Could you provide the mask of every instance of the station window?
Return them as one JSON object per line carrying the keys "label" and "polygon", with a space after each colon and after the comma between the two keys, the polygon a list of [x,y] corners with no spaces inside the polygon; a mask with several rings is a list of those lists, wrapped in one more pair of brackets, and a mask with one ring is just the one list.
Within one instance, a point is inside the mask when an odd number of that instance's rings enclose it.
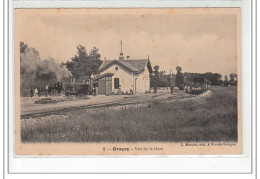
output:
{"label": "station window", "polygon": [[119,89],[119,78],[114,78],[114,89]]}

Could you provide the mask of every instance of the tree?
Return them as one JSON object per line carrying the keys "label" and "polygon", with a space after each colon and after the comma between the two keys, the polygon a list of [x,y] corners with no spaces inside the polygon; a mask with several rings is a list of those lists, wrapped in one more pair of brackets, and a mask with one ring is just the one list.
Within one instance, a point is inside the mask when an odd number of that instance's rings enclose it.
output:
{"label": "tree", "polygon": [[[209,82],[209,83],[213,85],[214,83],[214,78],[215,80],[214,75],[212,72],[206,72],[205,74],[204,72],[204,76]],[[218,82],[218,80],[216,80],[216,85]]]}
{"label": "tree", "polygon": [[214,86],[220,86],[222,83],[222,79],[221,81],[222,75],[218,73],[214,73],[214,76],[212,84]]}
{"label": "tree", "polygon": [[229,83],[233,86],[236,86],[237,84],[237,74],[233,73],[232,73],[229,75],[230,77]]}
{"label": "tree", "polygon": [[176,85],[179,89],[183,89],[184,77],[181,71],[182,71],[182,68],[178,66],[176,68],[177,72],[176,77]]}
{"label": "tree", "polygon": [[157,87],[158,83],[157,85],[159,78],[159,66],[157,65],[155,66],[154,67],[154,74],[153,78],[154,84],[154,93],[158,92],[157,91]]}
{"label": "tree", "polygon": [[97,48],[95,47],[92,48],[90,54],[87,54],[87,50],[86,50],[85,46],[79,45],[77,47],[77,55],[70,59],[72,60],[65,63],[67,67],[71,72],[73,76],[77,79],[83,78],[84,79],[88,79],[91,74],[96,72],[100,65],[101,65],[102,61],[100,60],[101,56],[99,53]]}
{"label": "tree", "polygon": [[23,42],[20,42],[20,74],[21,88],[29,88],[35,83],[37,67],[39,66],[40,60],[39,52],[35,49],[30,47],[29,49],[28,45]]}
{"label": "tree", "polygon": [[177,72],[181,72],[182,70],[183,69],[179,66],[177,66],[176,69]]}
{"label": "tree", "polygon": [[28,45],[23,42],[20,42],[20,53],[25,53],[25,50],[28,49]]}
{"label": "tree", "polygon": [[159,66],[157,65],[155,66],[154,67],[154,72],[155,74],[159,74]]}
{"label": "tree", "polygon": [[231,81],[236,81],[237,79],[237,74],[233,73],[232,72],[229,76]]}
{"label": "tree", "polygon": [[225,75],[224,80],[224,86],[228,86],[229,84],[227,75]]}
{"label": "tree", "polygon": [[211,85],[216,86],[221,85],[221,81],[222,75],[218,73],[214,73],[214,74],[210,72],[202,73],[191,73],[185,72],[184,74],[185,78],[185,82],[192,82],[195,80],[193,79],[203,78],[207,79]]}
{"label": "tree", "polygon": [[102,63],[101,59],[101,55],[99,54],[99,50],[95,47],[93,47],[89,55],[90,60],[89,63],[90,61],[89,66],[89,70],[91,72],[87,75],[91,75],[92,73],[96,73],[97,69],[99,68]]}
{"label": "tree", "polygon": [[159,74],[157,81],[157,87],[169,87],[170,83],[170,75],[165,74],[165,71],[160,71]]}

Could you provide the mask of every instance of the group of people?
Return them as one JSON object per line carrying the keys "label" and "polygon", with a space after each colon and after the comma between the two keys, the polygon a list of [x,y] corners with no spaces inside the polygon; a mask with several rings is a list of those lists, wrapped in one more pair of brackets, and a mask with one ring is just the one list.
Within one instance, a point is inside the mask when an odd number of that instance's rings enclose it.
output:
{"label": "group of people", "polygon": [[45,89],[44,89],[40,87],[41,88],[35,87],[30,88],[30,95],[31,99],[33,97],[38,97],[42,95],[43,94],[45,93],[42,93],[44,90],[45,92],[46,97],[48,94],[49,87],[47,86],[46,85]]}
{"label": "group of people", "polygon": [[38,97],[38,91],[37,87],[34,87],[30,89],[30,95],[31,99],[33,97]]}

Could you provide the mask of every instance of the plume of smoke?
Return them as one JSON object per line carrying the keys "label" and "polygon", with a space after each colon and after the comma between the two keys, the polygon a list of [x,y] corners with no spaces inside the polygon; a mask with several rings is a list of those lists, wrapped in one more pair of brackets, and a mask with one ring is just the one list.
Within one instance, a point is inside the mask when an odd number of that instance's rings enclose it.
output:
{"label": "plume of smoke", "polygon": [[42,73],[46,74],[53,73],[54,73],[57,81],[61,81],[61,80],[69,77],[72,76],[71,72],[66,68],[67,67],[56,62],[55,61],[53,58],[48,58],[50,59],[46,59],[42,61],[41,62],[40,64],[42,68]]}
{"label": "plume of smoke", "polygon": [[68,78],[72,76],[72,74],[67,68],[65,65],[63,65],[59,68],[60,72],[57,74],[57,78],[60,82],[62,79]]}
{"label": "plume of smoke", "polygon": [[38,52],[33,48],[26,48],[24,52],[25,53],[20,53],[20,60],[21,74],[25,73],[30,74],[35,72],[40,62],[40,57]]}
{"label": "plume of smoke", "polygon": [[26,44],[26,48],[20,53],[20,63],[21,83],[21,87],[24,88],[29,88],[36,85],[42,86],[47,85],[51,83],[61,81],[65,78],[67,78],[71,76],[71,72],[64,66],[58,63],[52,58],[50,58],[43,60],[40,59],[39,52],[33,48],[28,48]]}

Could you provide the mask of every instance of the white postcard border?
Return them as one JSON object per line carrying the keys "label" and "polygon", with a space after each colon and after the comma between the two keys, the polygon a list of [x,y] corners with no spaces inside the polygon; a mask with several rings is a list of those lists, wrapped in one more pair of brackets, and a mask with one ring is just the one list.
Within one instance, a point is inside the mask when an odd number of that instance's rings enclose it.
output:
{"label": "white postcard border", "polygon": [[[90,1],[14,1],[9,4],[9,56],[9,146],[9,172],[12,173],[133,173],[222,173],[246,173],[251,172],[251,94],[251,38],[251,20],[250,1],[218,1],[142,1]],[[243,155],[235,156],[200,156],[194,155],[190,156],[140,156],[136,157],[130,156],[71,156],[37,157],[39,156],[29,157],[17,157],[14,153],[14,107],[14,79],[13,72],[14,66],[13,49],[13,12],[14,8],[97,8],[103,8],[119,7],[130,8],[136,8],[145,7],[149,8],[164,7],[241,7],[242,41],[242,99],[243,103],[242,120],[242,127]]]}

